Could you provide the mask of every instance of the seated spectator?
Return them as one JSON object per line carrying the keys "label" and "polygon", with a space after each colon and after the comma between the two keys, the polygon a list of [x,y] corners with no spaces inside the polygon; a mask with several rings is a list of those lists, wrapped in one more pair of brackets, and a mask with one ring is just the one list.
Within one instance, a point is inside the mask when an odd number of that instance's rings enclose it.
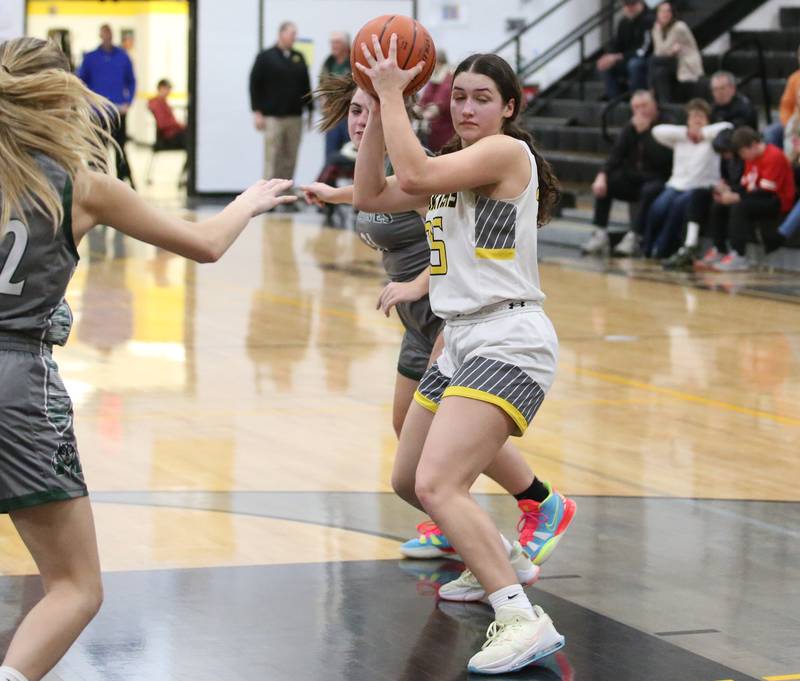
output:
{"label": "seated spectator", "polygon": [[[791,74],[788,79],[783,93],[781,98],[779,111],[780,117],[779,121],[768,126],[764,132],[764,140],[769,143],[779,147],[781,146],[784,134],[784,127],[795,112],[797,108],[797,93],[800,88],[800,68]],[[798,48],[797,57],[800,62],[800,48]]]}
{"label": "seated spectator", "polygon": [[695,95],[695,84],[704,74],[702,58],[691,30],[686,23],[678,19],[670,2],[661,2],[657,7],[655,24],[652,29],[653,53],[650,64],[650,80],[658,101],[665,103],[674,101],[679,94],[685,96]]}
{"label": "seated spectator", "polygon": [[745,163],[741,183],[744,191],[740,193],[731,192],[726,196],[731,206],[727,229],[727,234],[732,250],[712,267],[715,271],[747,271],[752,266],[746,256],[746,247],[756,227],[760,228],[761,239],[768,253],[783,244],[778,231],[779,219],[788,213],[795,199],[795,185],[793,172],[787,158],[778,147],[764,142],[760,134],[751,128],[745,127],[735,131],[732,141],[734,148]]}
{"label": "seated spectator", "polygon": [[[744,167],[744,163],[735,152],[732,144],[733,128],[728,128],[720,132],[713,140],[712,147],[721,158],[720,164],[721,178],[714,187],[697,189],[691,192],[686,211],[687,227],[684,244],[678,252],[662,263],[666,270],[708,270],[727,253],[727,228],[730,206],[729,196],[731,191],[742,192],[741,181]],[[699,256],[699,242],[700,226],[708,224],[708,230],[714,244],[701,259]]]}
{"label": "seated spectator", "polygon": [[452,69],[447,62],[447,57],[444,50],[437,50],[436,59],[436,67],[428,83],[422,91],[418,104],[415,109],[425,125],[426,133],[422,141],[430,151],[437,153],[455,134],[450,111],[450,101],[453,78]]}
{"label": "seated spectator", "polygon": [[[800,183],[800,109],[796,108],[795,111],[788,120],[785,126],[784,133],[783,146],[784,152],[793,167],[796,185]],[[799,87],[795,97],[800,99],[800,89]]]}
{"label": "seated spectator", "polygon": [[593,223],[596,227],[591,237],[582,247],[583,254],[607,253],[609,249],[608,222],[613,199],[640,203],[636,219],[614,252],[620,255],[635,255],[644,226],[643,219],[651,203],[664,187],[672,168],[672,150],[656,142],[652,135],[652,128],[660,121],[660,112],[652,93],[646,90],[638,90],[631,98],[632,119],[623,128],[617,138],[606,163],[595,179],[592,188],[595,198]]}
{"label": "seated spectator", "polygon": [[634,91],[647,88],[647,79],[648,57],[651,50],[651,41],[650,32],[654,22],[654,14],[642,0],[622,0],[622,8],[623,16],[617,26],[614,38],[608,52],[598,59],[597,68],[603,75],[605,83],[605,97],[610,100],[615,98],[628,91]]}
{"label": "seated spectator", "polygon": [[646,257],[665,258],[672,254],[678,247],[692,190],[712,187],[720,180],[720,163],[711,143],[718,133],[732,125],[727,122],[710,124],[710,106],[704,99],[695,98],[686,105],[687,125],[656,125],[651,132],[656,141],[673,149],[674,155],[672,174],[665,188],[653,202],[646,218],[643,245],[643,252]]}
{"label": "seated spectator", "polygon": [[755,108],[747,97],[737,92],[736,78],[728,71],[716,71],[711,78],[711,88],[713,103],[711,114],[711,122],[715,123],[725,121],[730,122],[734,128],[746,126],[758,129],[758,116]]}
{"label": "seated spectator", "polygon": [[157,132],[157,138],[162,148],[169,149],[187,149],[186,127],[176,119],[173,111],[168,101],[172,86],[169,80],[163,79],[158,82],[157,89],[157,95],[148,101],[148,107],[155,117]]}

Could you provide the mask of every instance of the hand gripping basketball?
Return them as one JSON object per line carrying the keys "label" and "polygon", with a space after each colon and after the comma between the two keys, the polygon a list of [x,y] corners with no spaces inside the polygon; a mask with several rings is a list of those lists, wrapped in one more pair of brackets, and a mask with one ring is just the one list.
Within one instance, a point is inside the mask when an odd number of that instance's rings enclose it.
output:
{"label": "hand gripping basketball", "polygon": [[368,68],[359,62],[356,63],[356,67],[369,78],[377,95],[387,94],[393,91],[403,92],[408,84],[412,82],[424,69],[426,65],[424,61],[420,61],[410,69],[401,69],[397,61],[397,35],[393,33],[390,38],[388,55],[384,56],[378,36],[373,33],[371,37],[374,56],[365,43],[361,43],[360,48],[368,65]]}

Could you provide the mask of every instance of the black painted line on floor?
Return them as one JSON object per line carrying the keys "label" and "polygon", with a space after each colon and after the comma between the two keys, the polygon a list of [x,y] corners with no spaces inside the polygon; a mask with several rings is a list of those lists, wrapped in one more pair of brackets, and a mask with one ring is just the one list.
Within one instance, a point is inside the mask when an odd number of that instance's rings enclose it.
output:
{"label": "black painted line on floor", "polygon": [[713,633],[720,633],[720,631],[716,629],[700,629],[696,630],[671,631],[661,632],[655,632],[655,635],[663,637],[686,635],[704,634]]}
{"label": "black painted line on floor", "polygon": [[540,577],[538,581],[547,580],[552,580],[575,579],[581,579],[582,575],[568,574],[566,575],[547,575]]}

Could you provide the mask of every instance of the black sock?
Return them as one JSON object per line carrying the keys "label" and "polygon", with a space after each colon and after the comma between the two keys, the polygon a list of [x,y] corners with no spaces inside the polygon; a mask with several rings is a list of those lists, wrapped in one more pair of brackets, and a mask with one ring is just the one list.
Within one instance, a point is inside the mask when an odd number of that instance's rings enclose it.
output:
{"label": "black sock", "polygon": [[513,496],[519,501],[524,500],[532,500],[541,503],[549,496],[550,490],[535,476],[532,484],[524,491]]}

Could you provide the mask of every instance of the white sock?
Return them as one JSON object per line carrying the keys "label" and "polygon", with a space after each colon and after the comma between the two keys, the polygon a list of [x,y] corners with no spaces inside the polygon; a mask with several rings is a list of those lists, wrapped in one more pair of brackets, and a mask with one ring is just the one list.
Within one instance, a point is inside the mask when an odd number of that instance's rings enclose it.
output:
{"label": "white sock", "polygon": [[687,223],[687,232],[685,241],[684,246],[692,248],[697,247],[700,225],[696,222],[691,221]]}
{"label": "white sock", "polygon": [[2,666],[0,669],[0,681],[28,681],[26,677],[19,671],[8,666]]}
{"label": "white sock", "polygon": [[503,588],[487,596],[496,614],[501,607],[511,607],[524,610],[532,611],[532,606],[521,585],[515,584]]}
{"label": "white sock", "polygon": [[511,551],[512,553],[512,545],[505,536],[501,533],[500,532],[500,536],[507,553],[510,557]]}

